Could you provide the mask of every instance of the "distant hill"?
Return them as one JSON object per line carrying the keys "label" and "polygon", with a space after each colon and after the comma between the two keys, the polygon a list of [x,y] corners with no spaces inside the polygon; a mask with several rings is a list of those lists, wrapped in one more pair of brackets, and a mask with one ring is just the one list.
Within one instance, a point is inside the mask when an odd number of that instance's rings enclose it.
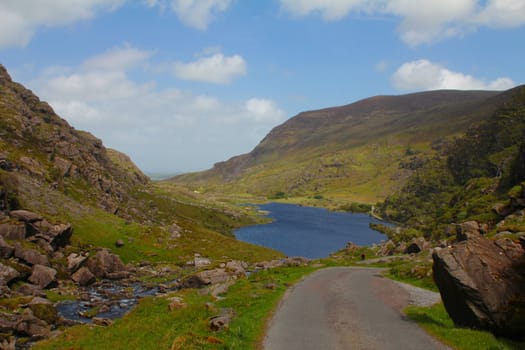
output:
{"label": "distant hill", "polygon": [[463,134],[469,126],[474,125],[486,119],[510,98],[512,92],[443,90],[409,94],[398,96],[378,96],[365,99],[348,105],[300,113],[272,130],[253,151],[216,164],[208,171],[177,176],[170,181],[207,189],[212,188],[224,192],[242,192],[269,197],[323,197],[374,203],[401,188],[411,174],[423,161],[442,149],[453,137]]}
{"label": "distant hill", "polygon": [[137,186],[146,184],[149,180],[132,162],[127,156],[117,151],[106,149],[101,140],[86,132],[76,130],[54,112],[52,108],[23,86],[13,81],[4,67],[0,65],[0,197],[17,197],[9,201],[4,200],[2,206],[12,206],[19,202],[23,207],[54,215],[58,215],[74,208],[77,204],[100,207],[112,213],[119,212],[124,215],[127,208],[121,204],[130,199],[129,192]]}

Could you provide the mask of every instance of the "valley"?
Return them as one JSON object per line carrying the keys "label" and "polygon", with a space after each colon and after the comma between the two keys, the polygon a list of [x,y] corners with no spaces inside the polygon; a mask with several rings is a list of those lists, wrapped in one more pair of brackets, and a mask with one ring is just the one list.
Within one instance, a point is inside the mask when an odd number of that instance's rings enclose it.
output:
{"label": "valley", "polygon": [[[13,81],[4,67],[0,65],[0,289],[0,349],[110,348],[119,349],[253,349],[261,346],[269,317],[286,291],[306,275],[324,267],[364,264],[388,268],[387,276],[436,290],[435,272],[446,281],[449,265],[435,271],[433,262],[448,262],[446,253],[461,261],[461,248],[468,244],[487,247],[487,255],[480,255],[480,265],[492,261],[491,249],[501,249],[513,273],[490,270],[483,282],[494,283],[492,275],[519,286],[522,248],[525,238],[525,86],[505,91],[434,91],[397,96],[376,96],[344,106],[301,113],[273,129],[252,152],[221,162],[205,172],[178,175],[167,180],[151,181],[126,155],[105,147],[101,139],[72,127],[27,88]],[[253,204],[276,202],[372,214],[397,225],[372,225],[387,237],[374,245],[345,242],[321,258],[288,257],[282,252],[234,239],[235,229],[270,221]],[[483,332],[458,336],[467,340],[482,336],[496,348],[515,349],[524,344],[511,333],[500,339],[486,330],[502,330],[501,323],[479,325]],[[453,307],[445,301],[445,307],[411,309],[416,319],[426,312],[446,319],[441,324],[455,330]],[[59,305],[72,300],[85,306],[81,311],[82,324],[62,316]],[[517,311],[503,321],[514,332],[519,332],[521,300],[510,292],[506,297]],[[115,319],[106,316],[110,309],[127,309],[129,303],[135,306]],[[456,344],[443,333],[439,337],[448,344]]]}

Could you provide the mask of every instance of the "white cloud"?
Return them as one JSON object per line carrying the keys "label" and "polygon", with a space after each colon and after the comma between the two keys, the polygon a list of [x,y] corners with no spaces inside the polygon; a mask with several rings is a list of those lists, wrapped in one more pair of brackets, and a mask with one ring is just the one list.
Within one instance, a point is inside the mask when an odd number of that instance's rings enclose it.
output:
{"label": "white cloud", "polygon": [[521,0],[423,0],[417,1],[405,0],[280,0],[282,9],[295,16],[305,16],[313,14],[320,14],[323,19],[328,21],[339,20],[352,13],[356,13],[372,15],[390,15],[402,18],[398,30],[402,40],[409,45],[414,46],[450,37],[461,36],[481,26],[502,27],[517,27],[525,24],[525,1]]}
{"label": "white cloud", "polygon": [[388,69],[389,65],[388,61],[384,60],[382,60],[377,63],[376,63],[375,67],[374,67],[376,71],[380,73],[384,72]]}
{"label": "white cloud", "polygon": [[244,106],[248,115],[256,121],[261,122],[269,122],[276,123],[283,120],[286,114],[279,108],[276,105],[272,100],[255,98],[250,98],[252,99],[247,100]]}
{"label": "white cloud", "polygon": [[201,30],[206,30],[209,24],[218,13],[226,11],[231,4],[231,0],[144,0],[145,4],[150,7],[159,7],[163,12],[168,8],[174,11],[182,22],[191,27]]}
{"label": "white cloud", "polygon": [[[277,124],[284,120],[285,114],[274,101],[258,97],[234,102],[226,102],[215,96],[200,94],[173,87],[159,88],[155,82],[141,82],[131,78],[131,73],[148,64],[151,53],[129,46],[121,48],[115,48],[89,59],[75,67],[54,67],[44,70],[40,78],[28,84],[41,98],[48,101],[60,116],[64,117],[76,128],[89,131],[103,140],[106,145],[129,154],[141,168],[152,171],[171,171],[204,169],[216,162],[250,150]],[[114,62],[124,62],[120,66]]]}
{"label": "white cloud", "polygon": [[186,63],[180,62],[176,62],[173,67],[173,71],[176,77],[185,80],[199,81],[220,84],[228,84],[235,78],[245,75],[247,70],[245,61],[240,55],[236,55],[227,57],[220,53],[218,53],[208,57],[203,57],[193,62]]}
{"label": "white cloud", "polygon": [[126,70],[144,62],[153,55],[153,52],[141,50],[127,45],[126,46],[113,48],[101,54],[87,60],[83,65],[85,69],[90,70]]}
{"label": "white cloud", "polygon": [[501,77],[489,82],[459,72],[455,72],[448,69],[439,64],[423,59],[405,63],[399,67],[392,77],[392,81],[395,87],[401,90],[430,90],[447,89],[470,90],[503,90],[511,88],[516,85],[510,78]]}
{"label": "white cloud", "polygon": [[124,0],[41,0],[37,1],[25,0],[4,0],[0,2],[0,48],[5,47],[23,47],[28,44],[38,27],[45,26],[60,26],[70,24],[80,20],[85,20],[94,17],[98,12],[111,11],[119,7],[123,4]]}

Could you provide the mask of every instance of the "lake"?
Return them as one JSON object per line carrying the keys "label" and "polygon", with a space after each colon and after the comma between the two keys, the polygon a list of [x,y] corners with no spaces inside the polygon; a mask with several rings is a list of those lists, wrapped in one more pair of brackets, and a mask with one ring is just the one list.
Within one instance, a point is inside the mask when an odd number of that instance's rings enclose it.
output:
{"label": "lake", "polygon": [[334,212],[321,208],[307,207],[288,204],[271,203],[258,206],[261,210],[269,212],[268,217],[273,218],[273,222],[261,225],[247,226],[235,231],[235,235],[239,240],[275,249],[282,252],[288,256],[302,256],[310,258],[319,258],[324,257],[345,247],[346,243],[350,241],[358,245],[371,245],[387,239],[385,235],[369,228],[369,223],[383,223],[366,214],[356,213]]}

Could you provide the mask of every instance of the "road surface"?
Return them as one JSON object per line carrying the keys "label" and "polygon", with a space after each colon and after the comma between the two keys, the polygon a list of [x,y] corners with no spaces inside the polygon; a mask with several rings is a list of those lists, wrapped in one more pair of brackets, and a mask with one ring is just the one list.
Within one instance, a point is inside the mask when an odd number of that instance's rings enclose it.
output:
{"label": "road surface", "polygon": [[[284,298],[270,323],[263,345],[264,350],[406,350],[449,349],[426,334],[416,323],[409,320],[400,311],[410,303],[411,293],[400,284],[380,276],[380,269],[370,268],[350,268],[342,267],[322,269],[307,277],[291,289]],[[431,292],[419,292],[428,293],[430,298],[437,296]]]}

